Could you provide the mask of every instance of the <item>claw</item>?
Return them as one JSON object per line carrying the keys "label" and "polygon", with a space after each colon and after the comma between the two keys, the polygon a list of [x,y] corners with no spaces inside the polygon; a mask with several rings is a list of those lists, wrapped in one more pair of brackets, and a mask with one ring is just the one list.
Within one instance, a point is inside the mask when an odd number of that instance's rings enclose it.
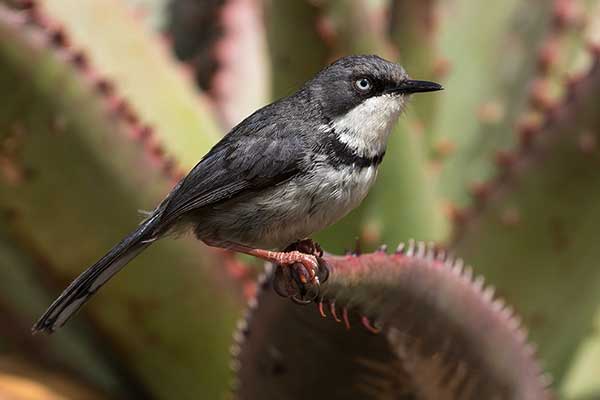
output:
{"label": "claw", "polygon": [[330,305],[330,312],[336,322],[342,322],[341,318],[340,320],[336,312],[335,303],[336,302],[331,302]]}
{"label": "claw", "polygon": [[312,299],[305,299],[297,296],[297,295],[293,295],[290,297],[293,302],[300,305],[306,305],[312,303]]}
{"label": "claw", "polygon": [[318,268],[317,277],[321,283],[323,283],[327,281],[329,277],[330,273],[330,271],[329,267],[327,263],[324,259],[319,256],[317,259],[319,267]]}
{"label": "claw", "polygon": [[324,308],[323,300],[321,299],[318,303],[318,310],[321,317],[325,318],[327,317],[325,313]]}
{"label": "claw", "polygon": [[284,268],[280,266],[277,266],[274,274],[272,280],[272,284],[274,289],[276,293],[282,297],[288,298],[297,292],[297,288],[292,284],[294,283],[293,278],[291,272],[288,268]]}
{"label": "claw", "polygon": [[284,252],[278,254],[277,266],[273,280],[273,286],[276,292],[283,297],[288,297],[297,304],[309,304],[319,297],[320,291],[320,283],[326,281],[329,276],[329,269],[326,262],[321,257],[323,252],[320,246],[316,243],[309,239],[294,243],[286,248]]}
{"label": "claw", "polygon": [[295,294],[291,296],[292,301],[298,304],[304,305],[309,304],[319,297],[320,291],[320,286],[317,281],[317,284],[307,285],[300,288],[299,293],[295,293]]}

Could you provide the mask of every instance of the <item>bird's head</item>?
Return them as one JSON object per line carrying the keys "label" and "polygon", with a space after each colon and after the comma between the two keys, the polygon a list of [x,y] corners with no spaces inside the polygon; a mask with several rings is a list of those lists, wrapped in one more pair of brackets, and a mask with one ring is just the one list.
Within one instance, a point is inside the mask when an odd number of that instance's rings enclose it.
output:
{"label": "bird's head", "polygon": [[363,55],[359,56],[349,56],[339,59],[323,70],[312,80],[307,85],[321,103],[325,111],[332,117],[337,117],[348,112],[357,106],[370,100],[373,101],[395,103],[403,105],[409,95],[415,93],[441,90],[442,86],[433,82],[416,80],[412,80],[401,66],[374,55]]}
{"label": "bird's head", "polygon": [[410,95],[415,93],[442,90],[442,86],[433,82],[410,79],[404,69],[399,65],[373,55],[350,56],[339,59],[324,69],[313,79],[307,83],[306,88],[311,94],[312,101],[317,101],[326,118],[331,121],[340,139],[362,155],[368,155],[383,151],[391,128],[404,108]]}

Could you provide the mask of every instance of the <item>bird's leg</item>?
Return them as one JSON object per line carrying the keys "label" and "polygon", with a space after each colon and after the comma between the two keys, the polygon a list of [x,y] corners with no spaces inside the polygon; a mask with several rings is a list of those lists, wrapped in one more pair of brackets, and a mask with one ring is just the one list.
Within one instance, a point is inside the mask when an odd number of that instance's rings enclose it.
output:
{"label": "bird's leg", "polygon": [[274,290],[283,297],[290,297],[297,303],[306,304],[312,302],[319,294],[320,283],[325,282],[330,274],[325,262],[321,257],[323,253],[319,245],[308,238],[294,243],[281,252],[257,249],[231,242],[203,240],[210,246],[219,247],[246,254],[259,258],[277,265],[273,279]]}
{"label": "bird's leg", "polygon": [[205,243],[211,246],[221,247],[230,250],[253,256],[272,263],[284,266],[293,266],[297,264],[301,264],[304,270],[303,272],[298,274],[298,278],[302,284],[306,284],[310,283],[319,284],[319,279],[317,273],[319,269],[319,263],[316,256],[312,254],[306,254],[300,251],[296,250],[279,252],[254,248],[231,242],[220,242],[214,243],[205,240]]}

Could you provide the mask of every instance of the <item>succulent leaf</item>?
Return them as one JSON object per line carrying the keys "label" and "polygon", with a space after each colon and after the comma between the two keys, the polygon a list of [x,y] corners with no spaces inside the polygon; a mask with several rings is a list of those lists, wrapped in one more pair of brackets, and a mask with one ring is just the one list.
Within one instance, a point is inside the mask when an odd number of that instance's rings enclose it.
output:
{"label": "succulent leaf", "polygon": [[597,377],[600,376],[600,345],[600,312],[597,310],[593,321],[592,334],[582,342],[578,349],[573,362],[569,371],[565,377],[561,390],[562,397],[566,399],[581,400],[586,399],[590,400],[600,398],[600,382]]}
{"label": "succulent leaf", "polygon": [[[477,264],[479,269],[522,314],[539,348],[544,364],[559,384],[580,342],[588,335],[598,303],[596,293],[600,293],[600,280],[595,252],[596,222],[600,217],[599,201],[596,193],[600,183],[597,172],[600,167],[597,145],[600,123],[595,100],[600,92],[600,65],[597,54],[589,74],[572,81],[563,101],[546,113],[541,126],[533,135],[531,143],[513,154],[503,172],[490,185],[487,201],[471,211],[453,246],[456,252]],[[519,266],[522,259],[527,259],[527,267]]]}
{"label": "succulent leaf", "polygon": [[440,150],[451,146],[452,151],[443,158],[442,168],[439,174],[439,189],[441,198],[454,204],[464,205],[468,199],[467,185],[474,181],[480,181],[493,174],[494,166],[490,161],[495,151],[513,144],[514,138],[509,133],[528,99],[528,82],[535,73],[537,47],[548,28],[552,9],[552,1],[521,1],[513,0],[491,3],[462,0],[446,5],[442,12],[447,15],[440,23],[440,46],[443,50],[442,56],[448,60],[448,79],[443,83],[450,95],[442,97],[438,104],[438,111],[431,131],[426,133],[433,155],[439,157]]}
{"label": "succulent leaf", "polygon": [[272,1],[265,2],[265,22],[267,26],[267,36],[271,61],[273,98],[279,98],[291,94],[321,69],[330,59],[327,45],[330,30],[326,25],[321,23],[319,6],[310,1],[302,0],[290,2]]}
{"label": "succulent leaf", "polygon": [[90,388],[82,382],[75,381],[71,376],[66,376],[60,372],[41,369],[33,362],[28,362],[19,358],[14,358],[0,357],[0,398],[10,400],[94,400],[107,399],[111,398],[100,391],[96,391]]}
{"label": "succulent leaf", "polygon": [[[405,0],[393,0],[389,10],[391,20],[390,35],[399,54],[400,62],[411,75],[417,79],[440,80],[445,78],[444,65],[446,61],[441,58],[439,48],[439,33],[441,2],[437,0],[423,0],[419,1]],[[429,131],[434,120],[436,106],[439,100],[437,96],[418,96],[411,100],[411,107],[423,127],[425,132]]]}
{"label": "succulent leaf", "polygon": [[206,90],[216,104],[224,130],[228,130],[257,109],[267,104],[270,99],[270,66],[263,17],[259,0],[237,0],[202,2],[190,0],[173,0],[169,6],[170,14],[168,31],[172,36],[174,53],[192,68],[198,85]]}
{"label": "succulent leaf", "polygon": [[276,295],[269,285],[269,278],[265,278],[256,301],[252,302],[247,319],[238,325],[237,342],[232,351],[237,374],[236,393],[240,399],[350,398],[381,399],[394,398],[443,399],[547,399],[545,384],[517,319],[503,302],[494,299],[491,289],[484,288],[482,279],[473,278],[469,268],[462,269],[462,262],[449,260],[444,254],[424,245],[412,243],[395,254],[389,255],[382,251],[361,256],[325,257],[330,269],[330,279],[322,285],[322,296],[315,306],[301,307]]}
{"label": "succulent leaf", "polygon": [[76,323],[76,329],[70,330],[63,335],[56,335],[49,337],[34,337],[27,334],[33,321],[42,313],[52,299],[50,291],[43,284],[40,274],[44,261],[31,256],[32,249],[24,248],[9,237],[6,231],[7,221],[2,216],[0,227],[0,305],[1,325],[0,352],[3,356],[27,358],[38,366],[50,369],[58,367],[72,376],[90,382],[105,390],[131,397],[141,394],[133,387],[131,378],[116,366],[114,360],[107,356],[106,351],[99,351],[88,326],[81,330],[82,322]]}
{"label": "succulent leaf", "polygon": [[198,94],[191,80],[177,63],[168,57],[170,50],[151,39],[151,31],[143,26],[119,0],[92,0],[83,2],[70,0],[41,0],[44,15],[56,21],[52,23],[63,27],[77,44],[85,48],[85,54],[131,104],[149,126],[156,129],[156,133],[166,153],[175,158],[185,171],[191,169],[199,159],[221,135],[222,131],[214,119],[209,99]]}
{"label": "succulent leaf", "polygon": [[[63,45],[65,36],[37,25],[31,13],[19,14],[1,8],[0,36],[10,39],[0,41],[0,86],[14,94],[0,109],[0,140],[3,160],[0,172],[0,210],[8,215],[6,229],[11,238],[33,250],[47,261],[42,274],[53,276],[61,287],[104,252],[140,221],[135,210],[154,207],[169,189],[174,177],[162,158],[148,147],[147,136],[139,136],[138,124],[114,110],[115,89],[106,87],[89,66],[77,60],[78,50]],[[84,313],[102,335],[102,340],[111,343],[111,356],[118,360],[158,398],[180,398],[217,397],[225,388],[228,376],[225,354],[238,303],[232,282],[228,282],[217,258],[194,242],[184,240],[172,241],[166,240],[140,257],[94,299]],[[211,309],[211,319],[190,318],[204,313]],[[208,359],[212,368],[205,368]]]}

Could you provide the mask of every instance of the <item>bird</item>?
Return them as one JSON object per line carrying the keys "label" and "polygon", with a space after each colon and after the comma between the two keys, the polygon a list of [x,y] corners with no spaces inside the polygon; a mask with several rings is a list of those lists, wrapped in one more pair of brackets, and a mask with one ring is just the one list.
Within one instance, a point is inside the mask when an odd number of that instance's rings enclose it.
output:
{"label": "bird", "polygon": [[375,55],[355,55],[341,58],[325,67],[294,93],[259,109],[230,130],[169,193],[138,227],[74,280],[50,306],[34,325],[31,331],[51,333],[63,325],[110,279],[137,255],[163,237],[190,230],[205,244],[251,255],[283,267],[302,266],[302,284],[318,283],[319,262],[316,255],[288,248],[290,244],[300,241],[338,221],[362,202],[375,181],[378,168],[383,160],[392,129],[413,93],[443,90],[442,86],[435,82],[410,79],[402,66]]}

